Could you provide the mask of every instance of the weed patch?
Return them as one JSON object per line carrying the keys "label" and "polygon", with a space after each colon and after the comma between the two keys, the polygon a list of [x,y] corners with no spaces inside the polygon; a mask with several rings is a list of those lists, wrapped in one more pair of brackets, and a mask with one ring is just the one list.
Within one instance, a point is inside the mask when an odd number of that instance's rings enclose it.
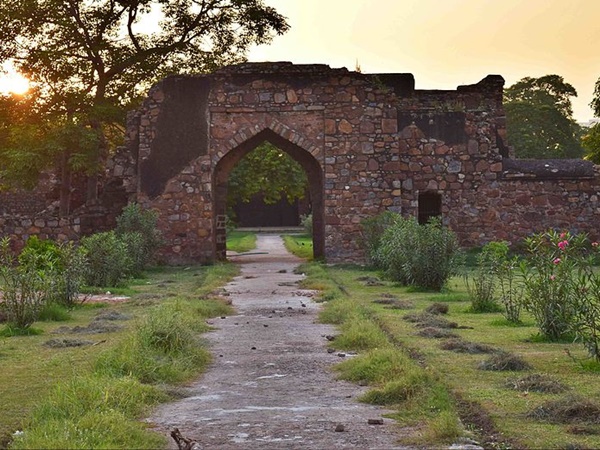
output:
{"label": "weed patch", "polygon": [[365,382],[372,385],[382,383],[386,380],[394,379],[402,377],[411,363],[410,359],[408,356],[394,348],[387,346],[386,347],[374,349],[343,362],[335,366],[335,370],[339,373],[339,378],[349,381],[356,382]]}

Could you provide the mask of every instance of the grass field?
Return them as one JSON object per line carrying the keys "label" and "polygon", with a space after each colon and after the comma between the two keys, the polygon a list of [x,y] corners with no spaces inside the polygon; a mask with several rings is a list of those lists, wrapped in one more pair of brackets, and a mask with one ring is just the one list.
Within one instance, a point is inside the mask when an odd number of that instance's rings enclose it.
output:
{"label": "grass field", "polygon": [[[43,333],[36,336],[0,337],[0,364],[2,368],[0,428],[0,448],[4,448],[17,431],[24,431],[22,439],[15,442],[16,448],[73,448],[86,447],[153,448],[164,445],[162,439],[145,430],[135,419],[157,402],[168,400],[169,385],[177,384],[199,373],[209,360],[208,352],[197,346],[196,334],[209,329],[204,322],[206,317],[228,313],[231,308],[214,295],[214,291],[238,272],[234,265],[215,265],[208,267],[164,268],[150,270],[145,278],[132,281],[129,288],[131,299],[123,303],[107,304],[85,303],[68,313],[65,321],[35,322],[34,327]],[[132,364],[123,358],[132,341],[137,343],[131,360],[139,370],[146,353],[139,341],[144,334],[152,339],[152,335],[179,342],[185,338],[196,343],[188,352],[198,352],[194,365],[182,366],[167,348],[160,355],[159,360],[167,360],[173,364],[158,367],[149,365],[147,369],[162,376],[159,382],[147,383],[131,369],[125,374],[116,374],[115,361],[123,367]],[[81,334],[72,332],[73,327],[88,327],[99,314],[120,314],[129,320],[106,321],[105,324],[121,327],[118,331]],[[110,405],[103,409],[110,392],[117,398],[128,392],[136,392],[136,404]],[[158,321],[166,322],[178,317],[180,323],[163,333]],[[75,340],[88,341],[88,345],[59,348],[60,342],[73,344]],[[173,328],[179,330],[176,336],[169,336]]]}
{"label": "grass field", "polygon": [[298,235],[286,235],[282,236],[287,250],[299,257],[311,261],[313,258],[313,247],[312,236],[305,234]]}
{"label": "grass field", "polygon": [[[306,287],[322,289],[325,302],[321,320],[339,325],[340,334],[331,344],[337,349],[358,351],[361,355],[338,366],[340,377],[369,385],[372,389],[362,400],[392,406],[398,411],[393,416],[407,432],[403,443],[409,445],[437,445],[455,442],[459,435],[473,437],[487,448],[600,448],[600,367],[588,360],[582,346],[576,343],[554,343],[540,342],[533,319],[525,314],[523,326],[510,326],[500,313],[473,314],[468,311],[470,305],[462,279],[452,279],[444,293],[416,292],[379,279],[378,273],[357,267],[329,267],[313,263],[304,265],[301,270],[308,275]],[[480,365],[499,354],[500,350],[518,356],[531,367],[526,370],[481,370]],[[421,314],[433,304],[442,311],[447,307],[448,313],[434,316]],[[566,388],[560,392],[535,392],[539,389],[546,390],[548,386]],[[439,317],[455,324],[445,328]]]}
{"label": "grass field", "polygon": [[227,233],[227,241],[226,245],[228,250],[234,251],[238,253],[242,253],[250,251],[256,247],[256,234],[251,232],[245,232],[233,230]]}

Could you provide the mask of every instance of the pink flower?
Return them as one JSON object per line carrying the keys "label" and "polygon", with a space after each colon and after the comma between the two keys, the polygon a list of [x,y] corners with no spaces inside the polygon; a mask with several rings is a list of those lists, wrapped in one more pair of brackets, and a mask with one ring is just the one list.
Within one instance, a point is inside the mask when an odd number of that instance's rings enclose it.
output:
{"label": "pink flower", "polygon": [[556,277],[554,276],[556,275],[551,275],[550,278],[551,281],[554,281]]}
{"label": "pink flower", "polygon": [[557,244],[560,249],[561,250],[565,250],[569,243],[567,240],[563,240]]}
{"label": "pink flower", "polygon": [[561,261],[561,259],[559,258],[557,258],[553,260],[554,265],[555,264],[559,264]]}
{"label": "pink flower", "polygon": [[566,235],[566,232],[562,232],[564,233],[561,233],[559,237],[562,239],[564,239]]}
{"label": "pink flower", "polygon": [[598,242],[593,242],[591,245],[596,248],[600,245]]}

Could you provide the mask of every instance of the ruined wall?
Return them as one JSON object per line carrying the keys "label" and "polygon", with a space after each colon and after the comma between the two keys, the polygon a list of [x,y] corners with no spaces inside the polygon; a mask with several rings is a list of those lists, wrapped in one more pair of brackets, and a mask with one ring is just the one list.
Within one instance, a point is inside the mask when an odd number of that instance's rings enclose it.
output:
{"label": "ruined wall", "polygon": [[[513,153],[506,140],[506,122],[502,105],[503,78],[491,74],[480,82],[450,91],[415,90],[412,74],[363,74],[321,65],[294,65],[290,63],[250,63],[228,67],[207,76],[172,76],[154,86],[140,109],[128,117],[127,145],[109,162],[100,204],[79,212],[81,218],[106,211],[99,228],[108,226],[126,201],[136,201],[159,212],[159,228],[163,231],[166,243],[162,255],[170,263],[208,262],[225,255],[225,197],[228,173],[242,157],[266,139],[293,156],[307,171],[313,207],[316,251],[331,262],[361,261],[364,256],[360,243],[360,221],[387,209],[409,216],[417,216],[423,194],[440,196],[442,221],[457,233],[463,246],[472,246],[499,239],[515,242],[535,231],[556,227],[599,235],[600,181],[598,167],[582,161],[520,161],[512,159]],[[76,235],[83,234],[91,228],[81,222]]]}

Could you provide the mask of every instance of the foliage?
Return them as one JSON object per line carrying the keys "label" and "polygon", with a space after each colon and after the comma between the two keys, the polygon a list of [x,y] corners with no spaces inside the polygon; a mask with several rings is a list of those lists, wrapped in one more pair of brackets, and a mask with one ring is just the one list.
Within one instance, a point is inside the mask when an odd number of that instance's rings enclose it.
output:
{"label": "foliage", "polygon": [[526,239],[525,243],[528,254],[527,262],[521,264],[525,289],[525,307],[534,317],[543,337],[556,342],[569,334],[575,313],[572,298],[572,278],[578,264],[578,254],[582,249],[586,237],[582,235],[573,236],[568,232],[559,233],[553,230],[543,233],[538,233]]}
{"label": "foliage", "polygon": [[520,317],[523,304],[522,301],[523,290],[524,288],[522,280],[518,276],[519,260],[518,256],[508,257],[508,247],[504,242],[505,248],[503,254],[496,268],[496,273],[497,285],[499,289],[500,301],[504,307],[503,314],[507,321],[514,324],[519,324],[521,321]]}
{"label": "foliage", "polygon": [[134,273],[137,275],[152,261],[156,252],[162,244],[161,232],[157,227],[157,221],[158,215],[154,210],[143,209],[139,204],[131,203],[125,207],[117,219],[117,226],[115,230],[116,234],[126,243],[134,263]]}
{"label": "foliage", "polygon": [[446,282],[456,271],[456,262],[458,247],[456,236],[452,231],[442,226],[441,221],[436,218],[423,225],[419,225],[416,218],[412,217],[407,219],[399,218],[389,227],[385,231],[381,239],[378,259],[392,280],[419,288],[440,291]]}
{"label": "foliage", "polygon": [[3,296],[3,301],[8,323],[18,328],[25,329],[31,326],[37,319],[46,302],[50,286],[50,281],[45,271],[39,267],[47,267],[52,263],[45,254],[34,254],[29,258],[19,263],[10,249],[10,240],[7,236],[0,240],[0,290]]}
{"label": "foliage", "polygon": [[361,223],[363,244],[371,261],[376,267],[383,268],[381,264],[383,263],[380,258],[380,247],[384,233],[388,228],[396,223],[400,219],[400,215],[391,211],[385,211],[375,216],[365,219]]}
{"label": "foliage", "polygon": [[301,216],[301,225],[304,229],[304,233],[310,236],[314,235],[313,234],[313,215],[311,214],[306,214],[308,215]]}
{"label": "foliage", "polygon": [[297,199],[304,198],[308,184],[306,173],[300,164],[287,154],[268,142],[264,142],[241,159],[230,173],[228,182],[227,203],[231,208],[237,201],[248,202],[257,194],[261,194],[266,204],[273,204],[285,197],[291,203]]}
{"label": "foliage", "polygon": [[108,231],[81,238],[81,245],[87,256],[89,264],[88,269],[85,274],[86,284],[92,286],[112,287],[117,286],[132,273],[134,266],[134,262],[130,256],[128,247],[126,243],[118,237],[114,231]]}
{"label": "foliage", "polygon": [[579,128],[572,115],[571,97],[578,96],[575,88],[558,75],[548,75],[538,78],[525,77],[505,90],[504,105],[507,117],[508,140],[515,148],[516,157],[541,159],[548,158],[577,158],[582,156],[582,149],[579,140]]}
{"label": "foliage", "polygon": [[50,267],[40,267],[39,269],[44,271],[49,279],[49,290],[47,300],[71,308],[79,301],[79,297],[87,271],[88,261],[85,253],[71,242],[65,242],[57,244],[52,241],[44,241],[30,237],[19,257],[20,262],[35,259],[36,255],[44,257],[43,260],[50,261]]}
{"label": "foliage", "polygon": [[[88,140],[77,138],[74,148],[64,143],[55,149],[72,168],[83,167],[89,174],[98,171],[112,144],[118,143],[123,134],[122,126],[126,109],[137,102],[141,93],[158,80],[175,73],[200,73],[210,71],[223,65],[242,62],[246,52],[252,45],[270,42],[274,34],[283,34],[289,27],[285,18],[261,0],[219,0],[209,1],[183,0],[176,2],[149,0],[116,1],[108,0],[88,1],[60,0],[36,1],[4,0],[0,7],[0,40],[3,44],[0,50],[0,63],[12,61],[17,70],[29,78],[36,86],[37,109],[46,124],[55,123],[58,134],[74,129],[76,134],[92,138],[89,146],[82,144]],[[42,164],[41,149],[18,145],[14,150],[30,164]],[[35,128],[34,133],[45,132]]]}
{"label": "foliage", "polygon": [[592,101],[591,100],[590,106],[594,112],[595,117],[600,117],[600,78],[596,81],[595,86],[594,93]]}
{"label": "foliage", "polygon": [[494,312],[498,310],[498,305],[495,300],[496,278],[496,271],[502,255],[500,250],[495,243],[487,243],[477,256],[475,269],[471,273],[465,272],[464,280],[471,300],[471,310],[474,312]]}
{"label": "foliage", "polygon": [[600,164],[600,123],[595,123],[592,127],[584,129],[583,132],[584,134],[581,140],[582,145],[585,151],[585,159],[592,161],[596,164]]}

